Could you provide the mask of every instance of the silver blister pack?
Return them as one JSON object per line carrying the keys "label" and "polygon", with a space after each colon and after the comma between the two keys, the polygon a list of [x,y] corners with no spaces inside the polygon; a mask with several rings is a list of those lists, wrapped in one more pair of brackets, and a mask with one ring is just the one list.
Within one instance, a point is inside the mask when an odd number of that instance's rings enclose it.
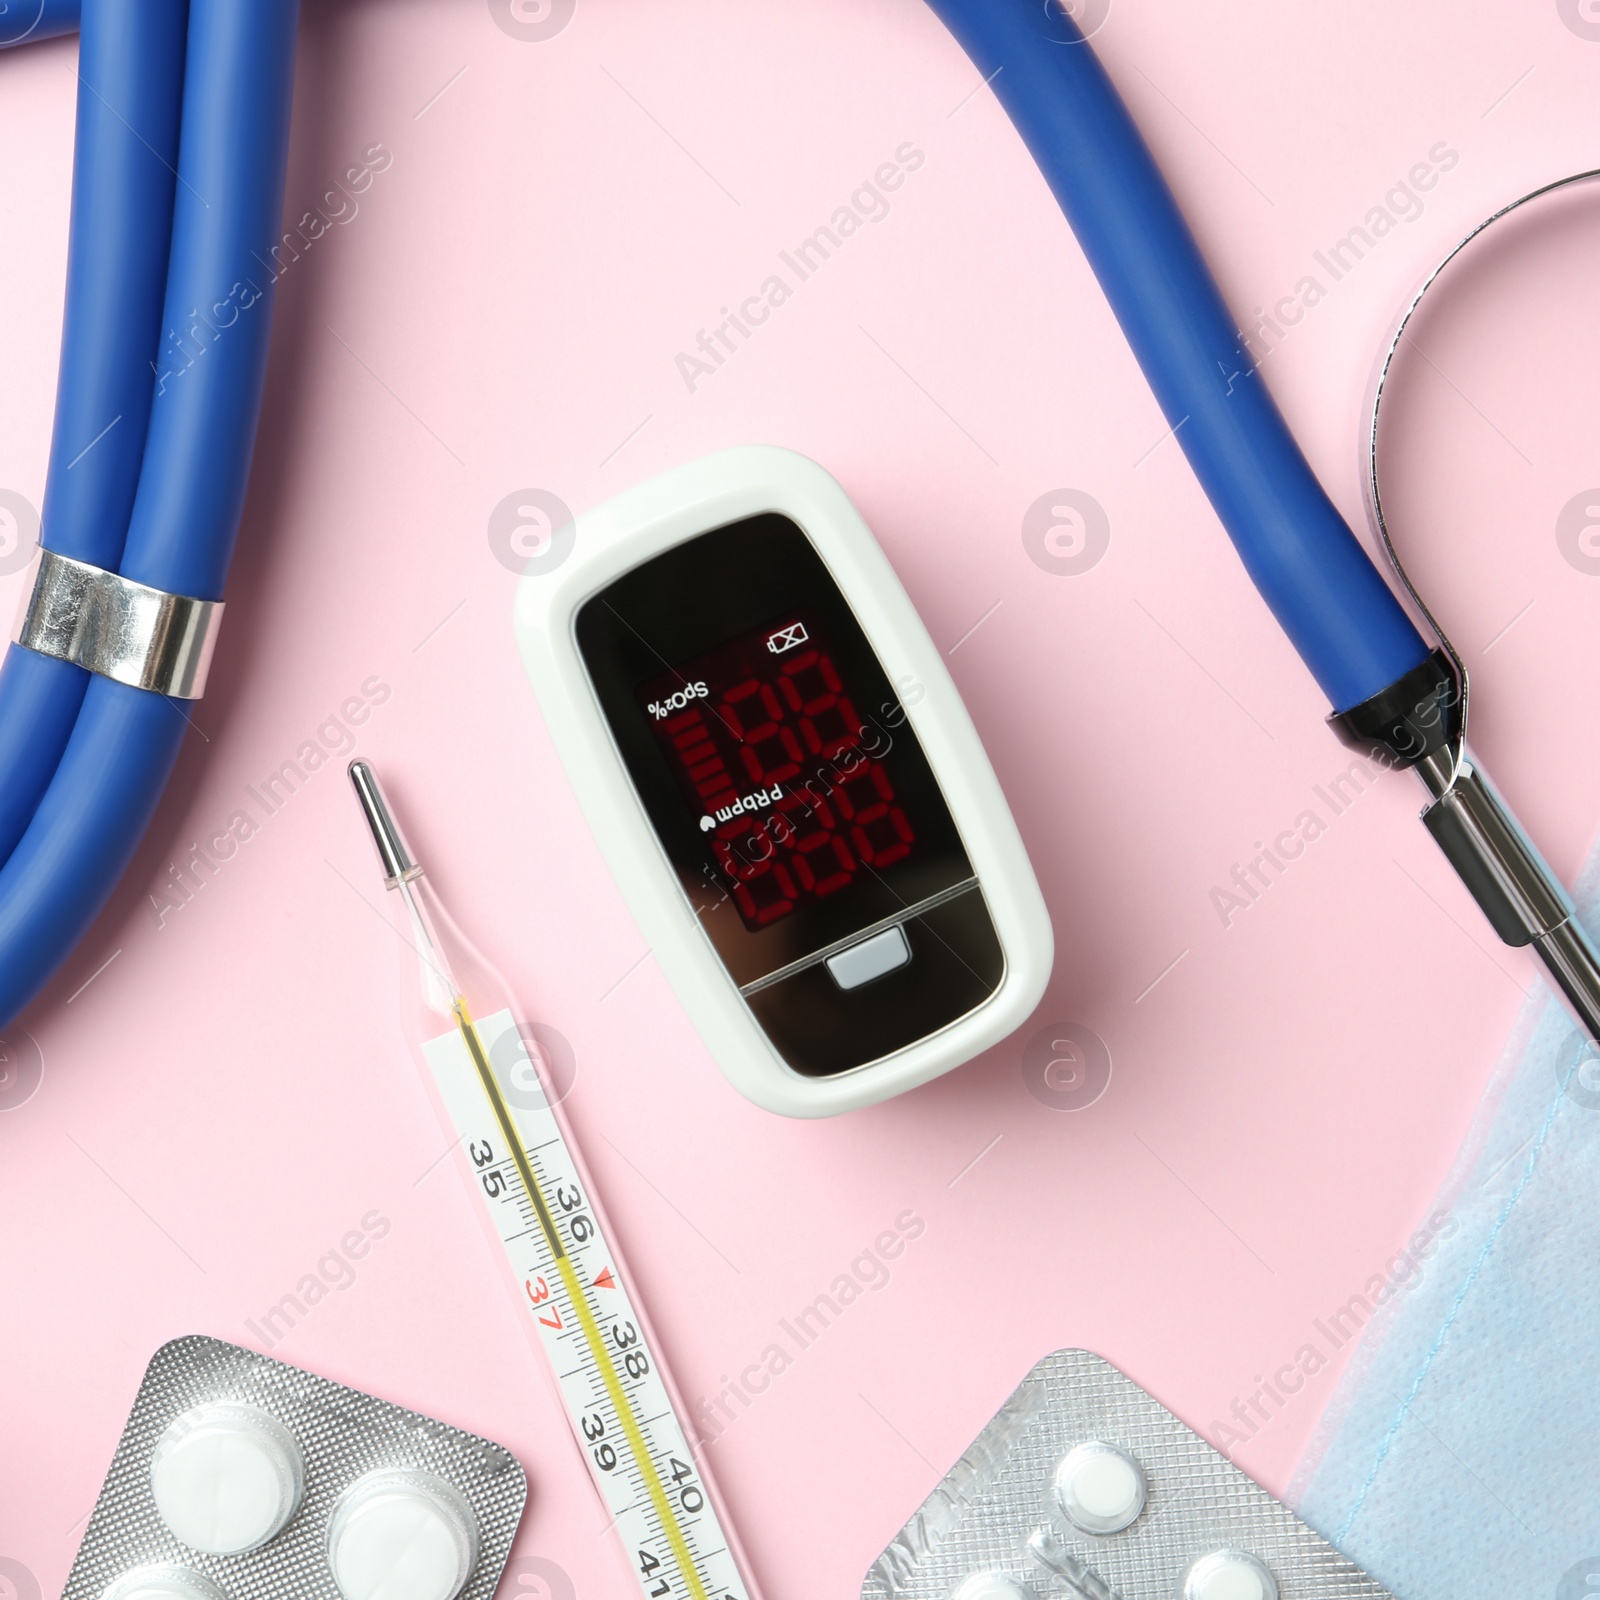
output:
{"label": "silver blister pack", "polygon": [[[145,1375],[62,1594],[64,1600],[369,1600],[391,1593],[432,1594],[436,1600],[491,1600],[527,1499],[525,1471],[510,1453],[494,1443],[249,1350],[201,1335],[171,1341],[154,1354]],[[394,1562],[410,1562],[397,1579]]]}
{"label": "silver blister pack", "polygon": [[1085,1350],[1063,1350],[1041,1360],[871,1568],[862,1589],[863,1600],[1176,1600],[1392,1600],[1388,1592],[1112,1365]]}

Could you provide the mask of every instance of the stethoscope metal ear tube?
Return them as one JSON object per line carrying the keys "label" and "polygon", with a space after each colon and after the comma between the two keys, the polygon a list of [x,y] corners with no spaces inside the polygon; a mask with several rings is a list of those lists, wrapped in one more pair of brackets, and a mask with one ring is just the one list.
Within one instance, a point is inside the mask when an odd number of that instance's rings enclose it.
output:
{"label": "stethoscope metal ear tube", "polygon": [[1579,921],[1570,898],[1498,792],[1469,754],[1438,753],[1417,764],[1416,770],[1434,798],[1420,816],[1504,943],[1516,947],[1533,946],[1566,1006],[1590,1041],[1600,1039],[1600,954]]}
{"label": "stethoscope metal ear tube", "polygon": [[1441,644],[1426,667],[1367,705],[1332,720],[1346,741],[1415,768],[1431,799],[1420,818],[1505,944],[1535,949],[1564,1002],[1589,1041],[1600,1040],[1600,953],[1578,919],[1570,897],[1469,749],[1466,736],[1471,683],[1466,664],[1406,573],[1384,515],[1378,461],[1381,409],[1395,361],[1408,328],[1432,286],[1456,258],[1486,230],[1537,199],[1600,178],[1600,169],[1592,169],[1546,184],[1499,209],[1456,244],[1426,277],[1399,319],[1378,369],[1370,409],[1366,448],[1366,479],[1370,517],[1397,576]]}
{"label": "stethoscope metal ear tube", "polygon": [[1583,928],[1568,894],[1470,752],[1460,749],[1433,753],[1414,767],[1433,799],[1420,817],[1504,943],[1516,947],[1533,946],[1567,1007],[1589,1040],[1600,1039],[1600,954]]}

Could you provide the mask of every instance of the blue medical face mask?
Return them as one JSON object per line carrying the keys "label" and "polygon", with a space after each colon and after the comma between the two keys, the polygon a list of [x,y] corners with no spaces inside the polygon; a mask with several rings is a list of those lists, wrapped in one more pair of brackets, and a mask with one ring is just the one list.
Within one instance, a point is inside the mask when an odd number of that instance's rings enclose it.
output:
{"label": "blue medical face mask", "polygon": [[[1600,1377],[1594,1358],[1600,1329],[1600,1059],[1562,1009],[1541,987],[1525,1006],[1454,1171],[1433,1208],[1449,1217],[1425,1276],[1409,1293],[1396,1296],[1373,1321],[1298,1472],[1289,1497],[1309,1522],[1405,1600],[1577,1600],[1600,1595]],[[1599,848],[1586,866],[1577,899],[1589,928],[1600,911]]]}

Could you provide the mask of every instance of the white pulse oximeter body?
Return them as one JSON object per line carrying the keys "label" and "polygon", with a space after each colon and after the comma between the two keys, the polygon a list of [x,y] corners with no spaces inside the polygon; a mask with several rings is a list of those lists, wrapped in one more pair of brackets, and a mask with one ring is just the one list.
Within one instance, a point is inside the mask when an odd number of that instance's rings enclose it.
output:
{"label": "white pulse oximeter body", "polygon": [[954,684],[886,558],[838,483],[808,458],[777,448],[747,446],[692,463],[633,489],[577,519],[568,558],[553,570],[537,560],[519,584],[515,621],[520,650],[559,753],[606,857],[659,962],[726,1076],[753,1101],[788,1116],[823,1116],[866,1105],[917,1085],[966,1061],[1018,1028],[1043,995],[1054,948],[1047,910],[1008,806]]}

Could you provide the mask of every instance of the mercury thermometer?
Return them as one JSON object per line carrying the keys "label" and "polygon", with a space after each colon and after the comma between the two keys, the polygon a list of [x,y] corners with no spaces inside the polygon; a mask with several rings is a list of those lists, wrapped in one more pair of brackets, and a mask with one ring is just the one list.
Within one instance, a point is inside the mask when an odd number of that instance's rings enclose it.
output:
{"label": "mercury thermometer", "polygon": [[715,1489],[689,1442],[683,1407],[622,1265],[537,1044],[518,1025],[505,983],[449,918],[407,846],[369,763],[356,760],[350,776],[377,845],[396,925],[407,950],[408,1025],[459,1139],[462,1163],[504,1249],[522,1311],[535,1324],[574,1433],[642,1595],[649,1600],[760,1600]]}

